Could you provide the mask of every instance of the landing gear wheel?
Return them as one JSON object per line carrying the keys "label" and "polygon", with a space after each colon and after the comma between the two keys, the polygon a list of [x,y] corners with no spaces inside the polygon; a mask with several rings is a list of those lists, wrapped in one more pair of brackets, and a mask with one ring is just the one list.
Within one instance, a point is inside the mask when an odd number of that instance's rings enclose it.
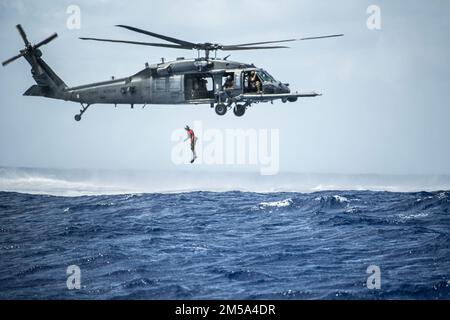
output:
{"label": "landing gear wheel", "polygon": [[240,117],[244,115],[246,110],[246,107],[243,105],[239,105],[237,104],[233,109],[233,114],[234,112],[235,116]]}
{"label": "landing gear wheel", "polygon": [[221,116],[225,115],[227,111],[227,108],[225,104],[220,103],[216,105],[215,110],[216,113]]}
{"label": "landing gear wheel", "polygon": [[75,121],[77,121],[77,122],[81,120],[81,117],[87,110],[91,105],[92,104],[88,104],[85,106],[82,102],[81,104],[82,108],[80,109],[80,113],[74,116]]}

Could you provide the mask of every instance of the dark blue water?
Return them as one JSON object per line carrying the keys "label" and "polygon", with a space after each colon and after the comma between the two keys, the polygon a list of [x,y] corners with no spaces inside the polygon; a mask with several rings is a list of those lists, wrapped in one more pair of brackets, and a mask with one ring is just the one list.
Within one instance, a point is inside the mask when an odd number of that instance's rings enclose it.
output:
{"label": "dark blue water", "polygon": [[[61,197],[0,192],[0,299],[56,299],[60,298],[93,299],[307,299],[450,299],[450,192],[389,193],[385,192],[334,191],[308,194],[292,193],[259,194],[242,192],[122,195],[106,196]],[[81,290],[68,290],[66,269],[71,264],[81,268]],[[366,285],[368,265],[378,265],[381,271],[381,289],[369,290]]]}

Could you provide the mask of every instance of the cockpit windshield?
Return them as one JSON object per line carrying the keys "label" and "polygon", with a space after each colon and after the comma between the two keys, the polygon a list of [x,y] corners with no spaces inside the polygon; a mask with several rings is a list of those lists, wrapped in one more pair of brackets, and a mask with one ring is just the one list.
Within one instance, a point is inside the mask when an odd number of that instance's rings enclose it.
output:
{"label": "cockpit windshield", "polygon": [[263,82],[275,82],[275,79],[268,73],[264,70],[260,70],[257,72],[260,78]]}

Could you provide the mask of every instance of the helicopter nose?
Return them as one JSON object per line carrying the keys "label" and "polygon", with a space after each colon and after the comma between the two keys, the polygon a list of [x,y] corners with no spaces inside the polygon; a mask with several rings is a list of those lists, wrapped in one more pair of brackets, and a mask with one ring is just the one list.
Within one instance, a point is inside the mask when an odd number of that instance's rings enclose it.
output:
{"label": "helicopter nose", "polygon": [[279,88],[282,94],[283,93],[290,93],[290,88],[289,90],[288,84],[286,84],[279,82]]}

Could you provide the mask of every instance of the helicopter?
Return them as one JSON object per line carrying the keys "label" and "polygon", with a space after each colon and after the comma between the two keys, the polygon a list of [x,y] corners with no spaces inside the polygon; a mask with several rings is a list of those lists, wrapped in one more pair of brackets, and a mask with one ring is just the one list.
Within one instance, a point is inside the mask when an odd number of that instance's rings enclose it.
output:
{"label": "helicopter", "polygon": [[[19,54],[3,62],[3,67],[23,56],[31,66],[31,75],[37,83],[24,92],[23,96],[37,96],[81,103],[80,112],[73,117],[78,122],[90,106],[97,104],[127,104],[133,108],[137,104],[147,105],[154,104],[172,105],[191,104],[209,104],[219,116],[224,116],[231,108],[236,116],[241,117],[252,104],[277,101],[294,102],[299,98],[320,96],[317,92],[292,93],[288,84],[277,80],[265,70],[252,64],[230,61],[227,56],[223,58],[217,58],[217,51],[261,50],[289,48],[279,43],[339,37],[344,34],[337,34],[296,39],[290,39],[226,45],[215,43],[195,43],[171,37],[126,25],[116,25],[121,28],[163,40],[169,43],[155,43],[121,40],[81,37],[82,40],[119,43],[188,50],[197,50],[197,58],[186,59],[182,56],[173,61],[165,62],[163,57],[159,63],[151,64],[146,63],[144,69],[131,76],[105,81],[70,87],[43,61],[41,47],[58,37],[56,33],[34,45],[30,43],[22,27],[19,23],[16,27],[25,44],[25,48],[20,50]],[[210,55],[214,51],[214,58]]]}

